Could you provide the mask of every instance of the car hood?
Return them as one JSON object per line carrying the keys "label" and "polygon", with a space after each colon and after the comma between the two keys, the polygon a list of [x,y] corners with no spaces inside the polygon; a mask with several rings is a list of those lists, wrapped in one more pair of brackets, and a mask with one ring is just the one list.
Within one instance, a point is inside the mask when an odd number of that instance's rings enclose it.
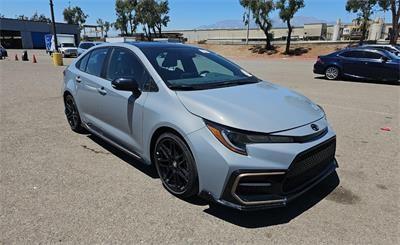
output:
{"label": "car hood", "polygon": [[187,91],[176,91],[177,95],[187,110],[196,115],[205,119],[234,128],[251,131],[269,133],[282,131],[302,126],[318,120],[324,116],[324,112],[315,104],[305,97],[295,92],[267,82],[259,82],[259,83],[237,86],[205,90]]}
{"label": "car hood", "polygon": [[62,50],[67,51],[77,51],[77,48],[75,47],[64,47],[66,48],[61,48]]}

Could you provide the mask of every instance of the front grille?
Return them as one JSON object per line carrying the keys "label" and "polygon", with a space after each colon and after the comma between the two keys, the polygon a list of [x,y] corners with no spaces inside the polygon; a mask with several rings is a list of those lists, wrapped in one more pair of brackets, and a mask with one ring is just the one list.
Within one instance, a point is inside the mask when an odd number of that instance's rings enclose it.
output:
{"label": "front grille", "polygon": [[330,140],[321,144],[316,147],[309,150],[298,155],[292,163],[287,173],[286,178],[283,184],[282,188],[283,192],[287,193],[294,192],[301,187],[311,181],[316,177],[320,175],[334,160],[336,148],[336,139],[334,138]]}

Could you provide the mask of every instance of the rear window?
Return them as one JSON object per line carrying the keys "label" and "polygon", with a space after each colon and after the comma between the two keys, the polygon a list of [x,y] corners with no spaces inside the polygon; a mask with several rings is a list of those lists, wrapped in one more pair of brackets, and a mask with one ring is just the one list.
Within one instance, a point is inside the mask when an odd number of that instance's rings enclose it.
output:
{"label": "rear window", "polygon": [[74,47],[76,46],[72,43],[62,43],[62,45],[61,43],[62,47]]}
{"label": "rear window", "polygon": [[94,46],[94,44],[92,43],[82,43],[81,45],[80,43],[80,48],[84,49],[88,49]]}

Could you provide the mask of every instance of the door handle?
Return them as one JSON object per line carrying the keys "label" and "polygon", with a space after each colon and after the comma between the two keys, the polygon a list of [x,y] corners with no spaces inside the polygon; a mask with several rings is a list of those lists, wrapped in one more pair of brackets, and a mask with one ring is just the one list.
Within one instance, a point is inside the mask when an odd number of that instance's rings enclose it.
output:
{"label": "door handle", "polygon": [[77,83],[81,83],[82,81],[80,76],[77,76],[75,79]]}
{"label": "door handle", "polygon": [[106,95],[107,93],[107,91],[103,88],[105,87],[100,87],[102,88],[98,88],[97,91],[102,95]]}

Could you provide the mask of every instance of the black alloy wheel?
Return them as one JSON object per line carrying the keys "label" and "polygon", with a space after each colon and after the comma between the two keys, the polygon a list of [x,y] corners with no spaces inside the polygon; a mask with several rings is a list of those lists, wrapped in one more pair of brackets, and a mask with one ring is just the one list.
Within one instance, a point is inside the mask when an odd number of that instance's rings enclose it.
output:
{"label": "black alloy wheel", "polygon": [[158,138],[153,151],[153,157],[157,171],[165,188],[173,194],[182,198],[188,198],[198,194],[198,180],[195,162],[189,148],[183,140],[175,134],[169,133],[164,133]]}
{"label": "black alloy wheel", "polygon": [[85,130],[82,126],[82,124],[79,113],[72,95],[67,95],[64,100],[65,108],[65,114],[67,118],[67,120],[71,128],[74,132],[81,133],[85,132]]}

